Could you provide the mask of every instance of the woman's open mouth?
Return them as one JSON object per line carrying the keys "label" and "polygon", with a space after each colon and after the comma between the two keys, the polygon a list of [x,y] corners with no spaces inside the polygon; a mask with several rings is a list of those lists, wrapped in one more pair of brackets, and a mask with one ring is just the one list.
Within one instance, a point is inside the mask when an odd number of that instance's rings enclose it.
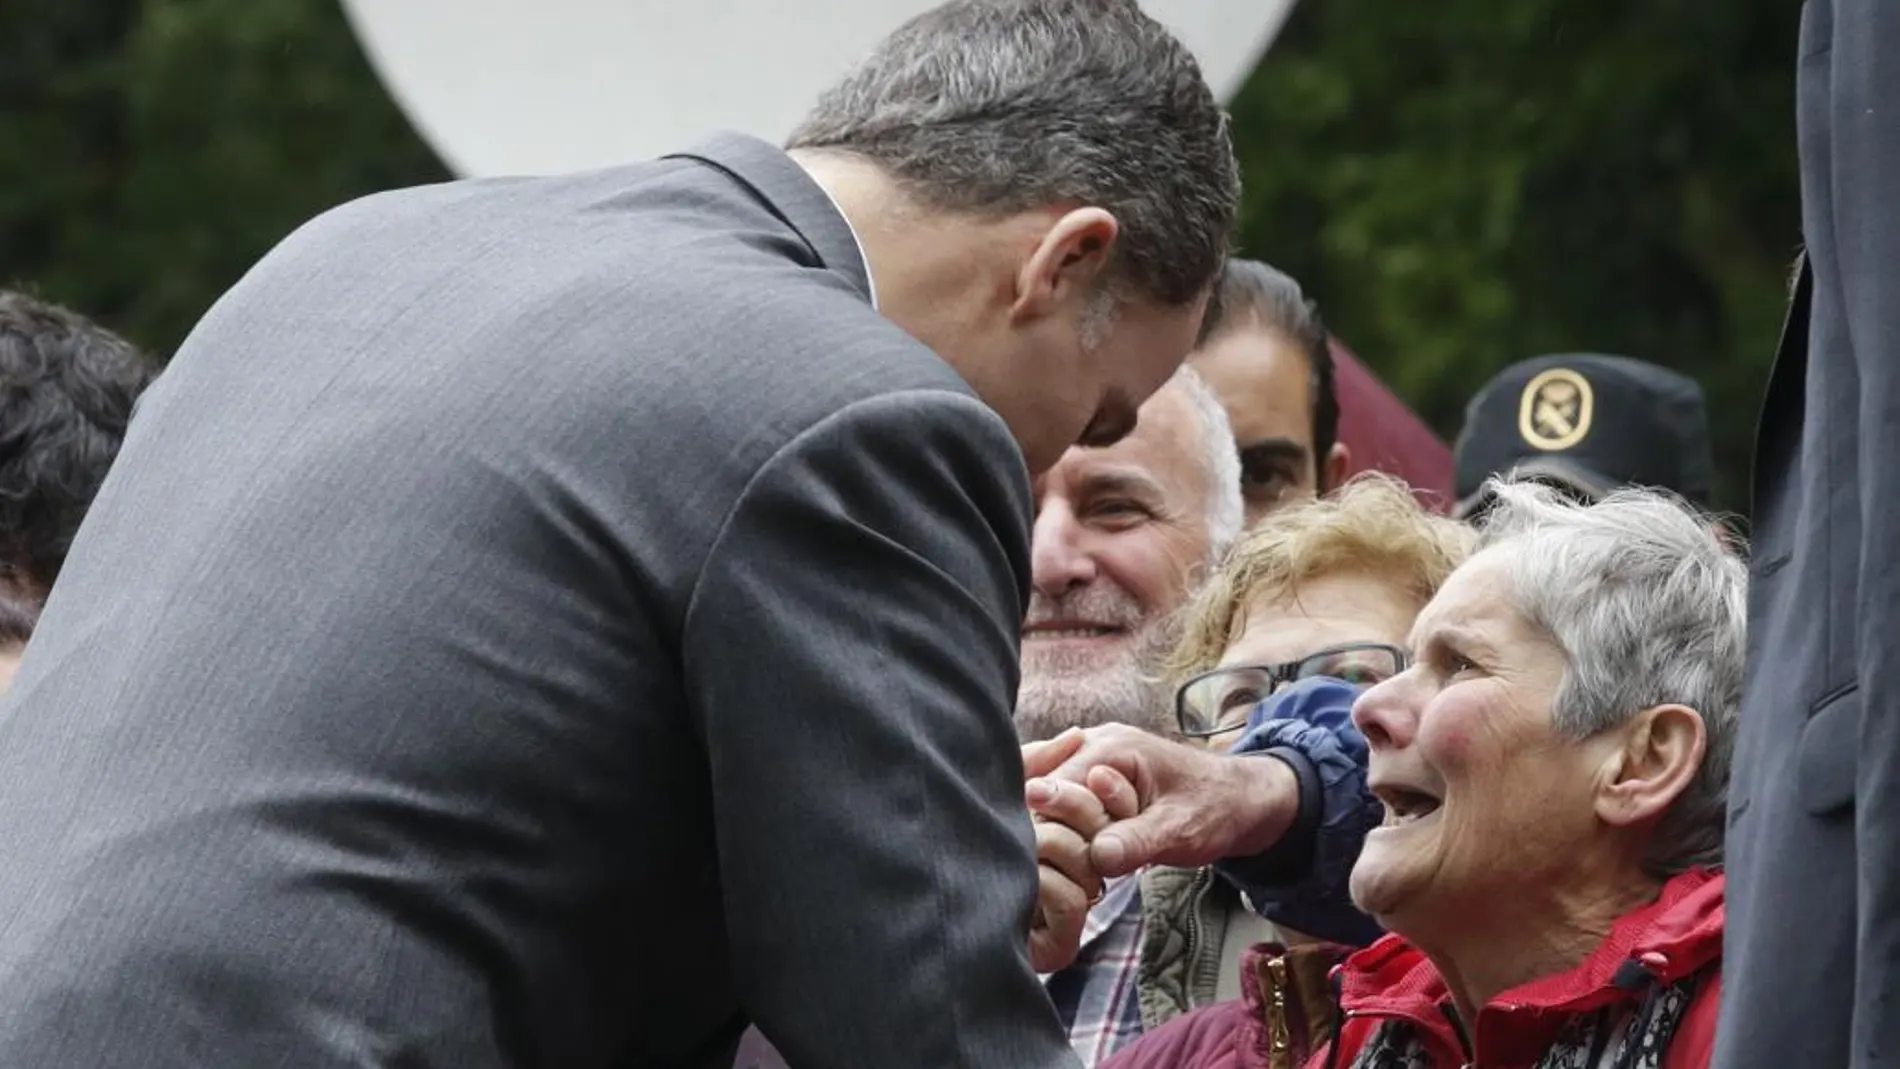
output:
{"label": "woman's open mouth", "polygon": [[1440,800],[1426,793],[1412,789],[1380,785],[1371,792],[1384,804],[1387,814],[1381,827],[1399,827],[1421,820],[1435,813],[1440,806]]}

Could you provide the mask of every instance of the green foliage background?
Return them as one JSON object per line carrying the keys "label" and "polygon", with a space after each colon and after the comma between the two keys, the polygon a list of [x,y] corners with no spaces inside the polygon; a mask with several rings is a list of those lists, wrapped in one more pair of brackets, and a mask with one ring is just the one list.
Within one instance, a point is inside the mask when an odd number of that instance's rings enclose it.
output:
{"label": "green foliage background", "polygon": [[[1785,275],[1798,242],[1792,68],[1799,4],[1786,0],[1306,0],[1233,106],[1247,185],[1240,246],[1302,278],[1333,327],[1448,438],[1456,433],[1464,399],[1499,366],[1529,355],[1585,349],[1662,361],[1700,378],[1710,395],[1723,506],[1741,508],[1754,417],[1785,301]],[[176,347],[205,308],[272,244],[313,213],[365,192],[448,177],[380,87],[332,0],[19,0],[0,4],[0,282],[26,286],[104,321],[161,355]]]}

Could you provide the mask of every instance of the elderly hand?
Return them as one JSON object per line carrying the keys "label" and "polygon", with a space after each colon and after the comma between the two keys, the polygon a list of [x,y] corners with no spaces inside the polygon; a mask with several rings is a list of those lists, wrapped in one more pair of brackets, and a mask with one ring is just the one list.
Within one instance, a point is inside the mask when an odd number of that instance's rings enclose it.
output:
{"label": "elderly hand", "polygon": [[[1031,959],[1038,973],[1050,973],[1070,965],[1079,951],[1083,926],[1094,903],[1100,899],[1103,882],[1090,857],[1090,840],[1114,819],[1135,815],[1132,807],[1120,806],[1113,810],[1087,788],[1072,782],[1037,779],[1025,785],[1025,798],[1032,811],[1039,864],[1038,900],[1030,940]],[[1071,753],[1083,742],[1079,732],[1063,736],[1054,752]]]}
{"label": "elderly hand", "polygon": [[1292,823],[1298,812],[1298,782],[1291,768],[1273,757],[1221,755],[1118,723],[1067,732],[1053,740],[1023,747],[1027,797],[1033,814],[1055,805],[1071,815],[1079,808],[1071,785],[1084,785],[1102,804],[1104,814],[1126,813],[1091,831],[1084,831],[1094,872],[1102,876],[1119,876],[1153,863],[1195,867],[1228,858],[1253,856],[1271,847]]}

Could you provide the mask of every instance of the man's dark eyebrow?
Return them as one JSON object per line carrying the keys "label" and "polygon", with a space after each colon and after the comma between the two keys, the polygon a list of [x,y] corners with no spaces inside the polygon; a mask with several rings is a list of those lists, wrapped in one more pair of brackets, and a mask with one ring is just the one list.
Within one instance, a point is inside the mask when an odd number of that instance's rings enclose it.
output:
{"label": "man's dark eyebrow", "polygon": [[1293,439],[1274,437],[1238,444],[1238,449],[1243,465],[1250,463],[1279,463],[1292,466],[1303,465],[1309,461],[1309,449]]}
{"label": "man's dark eyebrow", "polygon": [[1135,472],[1112,471],[1090,473],[1081,480],[1085,493],[1091,496],[1102,496],[1118,494],[1146,499],[1157,499],[1163,496],[1164,488],[1149,476]]}

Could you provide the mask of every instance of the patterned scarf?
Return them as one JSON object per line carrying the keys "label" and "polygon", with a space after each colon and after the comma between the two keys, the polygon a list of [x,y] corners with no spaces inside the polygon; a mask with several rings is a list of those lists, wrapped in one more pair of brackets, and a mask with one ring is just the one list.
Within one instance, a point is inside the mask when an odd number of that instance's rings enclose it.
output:
{"label": "patterned scarf", "polygon": [[[1692,976],[1670,987],[1654,985],[1633,1014],[1623,1014],[1614,1006],[1572,1018],[1534,1069],[1660,1069],[1677,1027],[1694,994],[1697,978]],[[1351,1064],[1351,1069],[1433,1069],[1429,1057],[1416,1029],[1406,1021],[1389,1021],[1381,1025]],[[1605,1061],[1613,1047],[1615,1057]]]}

